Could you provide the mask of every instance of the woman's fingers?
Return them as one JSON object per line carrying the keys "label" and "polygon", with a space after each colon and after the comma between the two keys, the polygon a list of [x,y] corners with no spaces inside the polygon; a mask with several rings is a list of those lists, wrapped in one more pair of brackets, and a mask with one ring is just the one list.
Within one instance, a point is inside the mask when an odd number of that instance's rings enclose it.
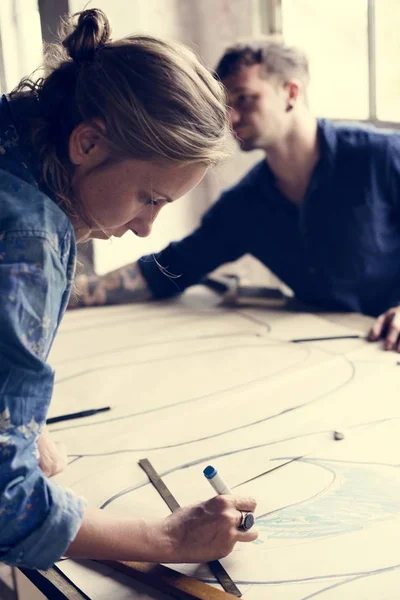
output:
{"label": "woman's fingers", "polygon": [[257,539],[259,535],[258,531],[255,527],[248,531],[243,531],[239,530],[237,537],[237,541],[242,542],[251,542]]}
{"label": "woman's fingers", "polygon": [[246,497],[242,496],[232,496],[233,503],[236,509],[240,511],[254,512],[256,508],[257,504],[256,500],[252,497],[250,496]]}

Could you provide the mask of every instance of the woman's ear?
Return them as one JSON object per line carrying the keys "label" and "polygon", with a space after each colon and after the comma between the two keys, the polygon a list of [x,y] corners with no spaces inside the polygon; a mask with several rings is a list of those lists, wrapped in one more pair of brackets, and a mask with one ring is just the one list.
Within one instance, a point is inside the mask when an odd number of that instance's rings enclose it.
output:
{"label": "woman's ear", "polygon": [[105,138],[94,125],[90,123],[82,122],[74,128],[69,137],[69,158],[72,164],[76,166],[81,166],[94,167],[101,163],[107,158],[109,153],[108,149],[108,145]]}

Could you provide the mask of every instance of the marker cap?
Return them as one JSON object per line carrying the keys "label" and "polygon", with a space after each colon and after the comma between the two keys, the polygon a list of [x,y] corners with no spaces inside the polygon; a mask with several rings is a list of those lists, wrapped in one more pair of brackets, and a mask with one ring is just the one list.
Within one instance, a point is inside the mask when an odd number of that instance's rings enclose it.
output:
{"label": "marker cap", "polygon": [[207,479],[211,479],[217,474],[217,470],[211,465],[208,465],[203,471],[203,473]]}

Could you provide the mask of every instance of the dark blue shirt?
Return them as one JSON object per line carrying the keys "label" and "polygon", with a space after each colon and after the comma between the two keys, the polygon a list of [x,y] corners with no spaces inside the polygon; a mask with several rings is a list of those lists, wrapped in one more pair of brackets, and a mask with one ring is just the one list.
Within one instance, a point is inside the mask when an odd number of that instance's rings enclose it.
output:
{"label": "dark blue shirt", "polygon": [[256,257],[290,287],[299,299],[326,309],[355,311],[375,316],[400,303],[400,135],[377,130],[345,125],[336,126],[327,120],[319,120],[318,127],[320,157],[302,203],[297,207],[276,188],[274,176],[266,161],[261,161],[236,185],[225,192],[204,217],[200,227],[182,241],[172,243],[156,256],[158,262],[177,278],[167,277],[151,256],[142,257],[139,263],[143,274],[154,296],[160,298],[171,296],[200,281],[202,277],[223,263],[235,260],[247,253]]}

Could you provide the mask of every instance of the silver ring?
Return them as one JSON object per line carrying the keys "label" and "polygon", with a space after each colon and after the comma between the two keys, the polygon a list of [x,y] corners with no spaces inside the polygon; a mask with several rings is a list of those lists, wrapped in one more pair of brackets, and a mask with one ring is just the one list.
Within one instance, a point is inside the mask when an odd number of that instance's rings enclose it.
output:
{"label": "silver ring", "polygon": [[255,522],[254,514],[250,512],[248,512],[240,511],[242,516],[241,517],[241,521],[239,525],[239,529],[246,531],[250,530],[253,526]]}

